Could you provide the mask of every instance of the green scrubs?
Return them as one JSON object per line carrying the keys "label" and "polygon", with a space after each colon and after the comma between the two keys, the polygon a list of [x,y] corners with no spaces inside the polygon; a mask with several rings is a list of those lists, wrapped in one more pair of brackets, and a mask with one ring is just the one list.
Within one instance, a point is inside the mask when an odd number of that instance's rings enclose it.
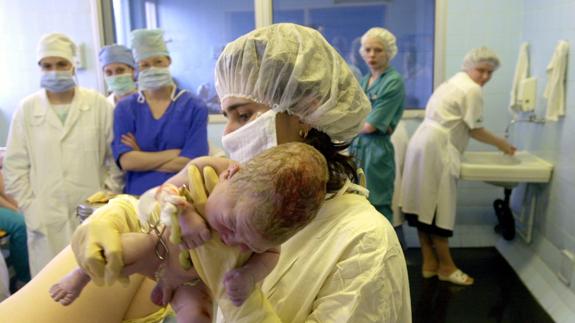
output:
{"label": "green scrubs", "polygon": [[388,67],[384,73],[368,87],[368,82],[371,74],[366,75],[360,82],[372,105],[372,110],[365,121],[377,129],[374,133],[361,134],[354,139],[349,150],[365,173],[369,192],[369,200],[379,212],[383,214],[392,222],[393,213],[391,207],[393,193],[395,173],[394,148],[390,140],[391,134],[388,130],[394,131],[403,114],[405,93],[403,78],[394,68]]}

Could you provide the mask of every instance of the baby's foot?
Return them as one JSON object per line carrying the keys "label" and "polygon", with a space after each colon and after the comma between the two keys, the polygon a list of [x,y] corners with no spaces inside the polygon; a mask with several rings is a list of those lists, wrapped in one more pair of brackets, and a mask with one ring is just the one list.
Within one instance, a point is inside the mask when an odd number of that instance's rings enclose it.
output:
{"label": "baby's foot", "polygon": [[90,277],[84,272],[80,269],[76,269],[67,275],[49,289],[50,296],[56,301],[60,303],[65,306],[71,304],[80,294],[83,289],[88,283],[90,281]]}
{"label": "baby's foot", "polygon": [[255,286],[255,280],[253,274],[243,268],[239,268],[228,271],[225,275],[224,278],[224,286],[228,295],[230,299],[234,305],[239,306],[247,299],[253,290]]}

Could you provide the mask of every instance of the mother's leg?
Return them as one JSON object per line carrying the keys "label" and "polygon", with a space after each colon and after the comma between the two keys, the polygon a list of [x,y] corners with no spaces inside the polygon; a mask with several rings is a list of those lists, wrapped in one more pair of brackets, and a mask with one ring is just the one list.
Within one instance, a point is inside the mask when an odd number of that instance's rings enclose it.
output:
{"label": "mother's leg", "polygon": [[0,316],[4,322],[10,323],[31,322],[80,322],[93,323],[106,322],[113,323],[122,321],[127,313],[144,280],[143,276],[137,275],[130,277],[130,283],[127,287],[117,284],[110,287],[99,287],[90,282],[82,293],[82,294],[74,303],[66,307],[52,300],[48,292],[49,288],[70,271],[78,266],[70,247],[67,247],[54,258],[44,269],[19,291],[0,304]]}

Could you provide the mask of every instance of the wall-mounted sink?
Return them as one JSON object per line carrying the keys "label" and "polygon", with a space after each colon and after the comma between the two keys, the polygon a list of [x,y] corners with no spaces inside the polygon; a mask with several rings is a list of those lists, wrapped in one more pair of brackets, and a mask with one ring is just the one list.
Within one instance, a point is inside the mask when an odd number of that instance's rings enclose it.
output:
{"label": "wall-mounted sink", "polygon": [[526,151],[521,151],[512,156],[508,156],[498,152],[465,152],[461,162],[461,169],[460,178],[464,180],[482,181],[508,188],[513,188],[519,183],[545,183],[550,181],[553,165],[546,161]]}

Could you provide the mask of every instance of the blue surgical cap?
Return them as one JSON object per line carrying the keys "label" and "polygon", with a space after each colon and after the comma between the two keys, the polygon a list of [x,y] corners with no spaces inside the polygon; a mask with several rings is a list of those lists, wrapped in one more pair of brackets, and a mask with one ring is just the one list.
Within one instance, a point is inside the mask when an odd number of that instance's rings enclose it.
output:
{"label": "blue surgical cap", "polygon": [[167,49],[166,44],[163,38],[164,31],[159,29],[138,29],[131,32],[131,41],[134,58],[138,62],[144,59],[155,56],[169,56],[169,53]]}
{"label": "blue surgical cap", "polygon": [[125,64],[135,69],[135,62],[131,50],[126,47],[122,45],[110,45],[102,48],[99,53],[99,58],[100,64],[102,68],[110,64],[115,63],[120,63]]}

